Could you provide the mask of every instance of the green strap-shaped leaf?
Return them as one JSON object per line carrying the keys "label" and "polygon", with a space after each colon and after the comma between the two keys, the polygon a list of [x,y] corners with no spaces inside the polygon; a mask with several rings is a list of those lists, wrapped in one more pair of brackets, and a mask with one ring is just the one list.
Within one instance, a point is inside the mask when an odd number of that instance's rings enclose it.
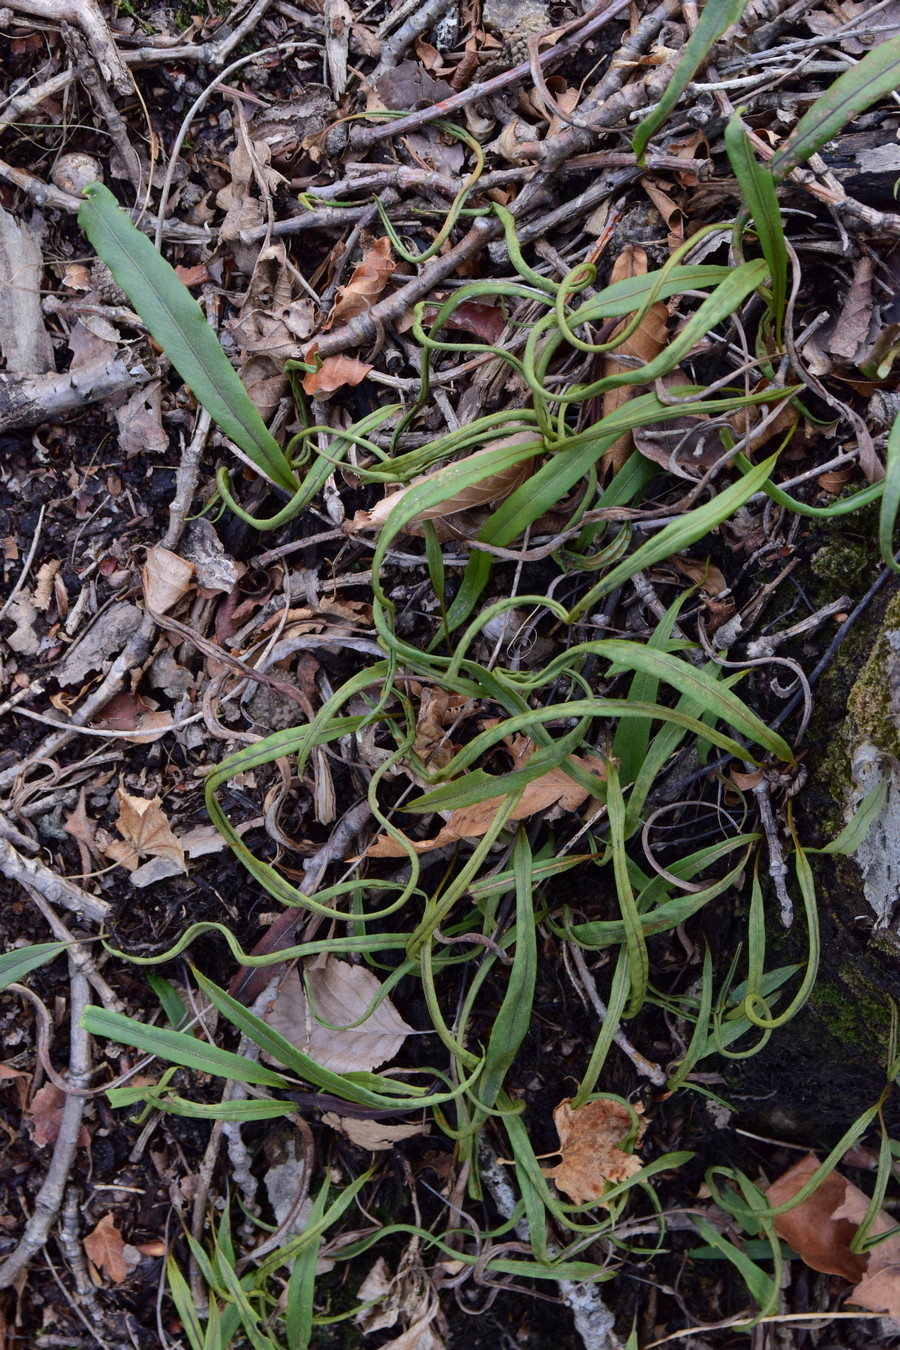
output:
{"label": "green strap-shaped leaf", "polygon": [[900,82],[900,34],[882,42],[851,69],[837,79],[801,118],[791,135],[777,151],[769,163],[775,181],[782,181],[792,170],[805,161],[845,126],[852,118],[895,90]]}
{"label": "green strap-shaped leaf", "polygon": [[17,982],[32,970],[52,960],[66,949],[67,944],[63,942],[48,942],[14,950],[0,955],[0,991],[12,984]]}
{"label": "green strap-shaped leaf", "polygon": [[651,137],[666,119],[697,71],[715,40],[732,24],[741,19],[748,0],[707,0],[696,28],[684,49],[677,67],[661,100],[649,115],[638,125],[632,140],[633,148],[639,162],[643,162],[644,151]]}
{"label": "green strap-shaped leaf", "polygon": [[169,360],[222,430],[272,481],[293,494],[298,485],[287,458],[267,428],[197,303],[169,264],[122,210],[110,190],[97,182],[84,189],[85,203],[80,207],[78,221],[89,240]]}

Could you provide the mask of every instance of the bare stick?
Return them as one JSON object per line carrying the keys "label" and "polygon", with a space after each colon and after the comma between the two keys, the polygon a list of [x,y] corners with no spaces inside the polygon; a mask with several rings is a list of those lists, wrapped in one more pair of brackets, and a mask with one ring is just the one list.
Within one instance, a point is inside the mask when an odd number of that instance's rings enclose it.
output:
{"label": "bare stick", "polygon": [[[120,690],[131,671],[142,664],[149,654],[152,647],[156,631],[155,624],[149,616],[145,616],[142,626],[131,636],[123,650],[115,659],[103,680],[73,715],[70,724],[46,737],[32,753],[32,759],[51,758],[89,723],[95,714]],[[0,790],[7,788],[16,780],[21,771],[21,765],[17,763],[0,773]]]}
{"label": "bare stick", "polygon": [[175,495],[169,507],[169,523],[161,547],[173,551],[179,542],[198,482],[200,470],[200,463],[212,422],[211,416],[205,409],[201,409],[190,442],[183,450],[176,474],[176,488]]}
{"label": "bare stick", "polygon": [[106,901],[91,895],[73,882],[57,874],[37,859],[23,858],[7,840],[0,835],[0,872],[8,878],[36,891],[50,904],[62,906],[84,919],[101,924],[108,918],[110,907]]}
{"label": "bare stick", "polygon": [[[658,1065],[649,1060],[635,1048],[622,1030],[614,1032],[613,1040],[632,1062],[638,1073],[648,1078],[656,1086],[663,1087],[667,1080],[664,1070]],[[588,968],[581,950],[576,944],[568,943],[567,950],[571,955],[580,980],[584,994],[593,1006],[602,1023],[606,1020],[608,1010],[599,993],[592,975]]]}
{"label": "bare stick", "polygon": [[106,400],[111,395],[123,392],[130,393],[150,379],[150,373],[130,352],[91,362],[73,371],[36,376],[0,372],[0,431],[5,432],[35,425],[43,421],[60,419],[91,404]]}
{"label": "bare stick", "polygon": [[[0,1288],[10,1287],[46,1242],[52,1227],[58,1216],[74,1160],[86,1102],[84,1097],[73,1093],[67,1097],[61,1116],[59,1132],[43,1184],[37,1196],[34,1210],[17,1247],[0,1266]],[[88,983],[70,957],[70,1050],[68,1084],[72,1089],[88,1088],[91,1074],[91,1036],[81,1027],[81,1018],[90,1001]]]}
{"label": "bare stick", "polygon": [[408,48],[419,35],[431,27],[441,19],[450,7],[454,0],[425,0],[406,20],[392,37],[383,42],[381,55],[377,65],[369,77],[373,81],[397,65]]}

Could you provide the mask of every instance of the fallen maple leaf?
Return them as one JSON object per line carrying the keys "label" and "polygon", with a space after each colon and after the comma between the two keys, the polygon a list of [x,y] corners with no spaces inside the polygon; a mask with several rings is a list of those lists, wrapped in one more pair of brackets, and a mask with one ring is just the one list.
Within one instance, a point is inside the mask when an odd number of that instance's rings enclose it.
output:
{"label": "fallen maple leaf", "polygon": [[112,1282],[121,1283],[129,1274],[129,1265],[125,1258],[124,1250],[125,1246],[124,1239],[115,1225],[113,1215],[109,1213],[102,1217],[93,1231],[83,1239],[85,1252],[95,1268],[105,1270]]}
{"label": "fallen maple leaf", "polygon": [[326,954],[305,962],[305,972],[312,999],[311,1009],[298,973],[294,969],[285,976],[265,1017],[266,1022],[276,1031],[323,1067],[339,1073],[370,1071],[394,1057],[413,1028],[402,1019],[391,1001],[385,998],[364,1021],[358,1022],[382,987],[375,975],[363,965],[354,965]]}
{"label": "fallen maple leaf", "polygon": [[[633,1115],[624,1104],[610,1099],[595,1100],[574,1110],[570,1105],[571,1099],[565,1099],[555,1109],[553,1115],[560,1142],[561,1163],[543,1171],[576,1205],[602,1199],[607,1182],[615,1183],[626,1180],[640,1170],[641,1162],[635,1155],[626,1153],[617,1146],[634,1130]],[[647,1127],[647,1121],[640,1121],[635,1144],[639,1143]],[[639,1116],[643,1109],[639,1103],[634,1109]]]}
{"label": "fallen maple leaf", "polygon": [[105,848],[106,853],[131,871],[137,870],[139,856],[146,855],[166,858],[186,872],[184,849],[172,831],[167,818],[161,807],[160,797],[142,798],[132,796],[120,786],[116,792],[120,810],[116,825],[125,842],[111,841]]}

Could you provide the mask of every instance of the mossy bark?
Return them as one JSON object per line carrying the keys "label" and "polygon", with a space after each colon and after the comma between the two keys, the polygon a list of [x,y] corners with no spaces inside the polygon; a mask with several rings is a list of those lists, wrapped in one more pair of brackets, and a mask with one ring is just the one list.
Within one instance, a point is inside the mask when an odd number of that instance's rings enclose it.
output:
{"label": "mossy bark", "polygon": [[[872,908],[872,870],[867,879],[857,858],[811,854],[821,938],[821,958],[817,983],[805,1009],[757,1056],[736,1066],[732,1099],[761,1128],[828,1145],[834,1142],[854,1119],[877,1098],[884,1084],[891,1022],[891,999],[900,1003],[900,932],[892,894],[882,895],[880,909]],[[843,644],[817,689],[815,714],[806,740],[808,780],[794,807],[800,842],[811,848],[835,839],[875,772],[888,775],[900,757],[900,741],[892,706],[893,666],[896,661],[894,632],[900,633],[900,582],[888,586]],[[776,932],[777,918],[770,925],[770,963],[804,959],[806,937],[799,917],[790,933]],[[900,828],[889,819],[871,852],[900,850]],[[866,760],[870,777],[860,770],[860,747],[873,747]],[[900,793],[890,788],[899,805]]]}

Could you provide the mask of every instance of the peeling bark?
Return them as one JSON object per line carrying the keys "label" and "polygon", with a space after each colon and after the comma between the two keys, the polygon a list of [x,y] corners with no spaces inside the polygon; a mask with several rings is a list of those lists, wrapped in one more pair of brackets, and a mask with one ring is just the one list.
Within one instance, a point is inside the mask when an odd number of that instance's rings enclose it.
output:
{"label": "peeling bark", "polygon": [[151,372],[128,352],[122,352],[113,357],[91,362],[78,369],[60,374],[40,375],[0,373],[0,433],[35,425],[43,421],[63,418],[90,404],[98,402],[118,393],[130,393],[151,378]]}

